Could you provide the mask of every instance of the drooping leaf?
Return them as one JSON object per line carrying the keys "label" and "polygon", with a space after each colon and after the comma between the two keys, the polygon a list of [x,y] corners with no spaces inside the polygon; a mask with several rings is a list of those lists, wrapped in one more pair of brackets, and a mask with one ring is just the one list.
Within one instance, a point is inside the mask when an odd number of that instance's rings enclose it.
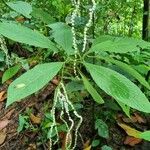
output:
{"label": "drooping leaf", "polygon": [[150,141],[150,131],[146,131],[139,134],[140,139],[141,138],[145,140]]}
{"label": "drooping leaf", "polygon": [[126,133],[130,136],[137,138],[139,138],[139,135],[141,132],[127,125],[122,123],[118,123],[119,126],[124,129]]}
{"label": "drooping leaf", "polygon": [[107,124],[102,120],[101,119],[97,119],[95,123],[95,129],[99,130],[98,131],[99,136],[100,136],[104,138],[108,138],[109,137],[109,133]]}
{"label": "drooping leaf", "polygon": [[8,97],[6,106],[8,106],[13,103],[13,102],[18,101],[38,91],[39,90],[51,80],[58,72],[61,68],[63,63],[59,62],[54,62],[56,63],[51,63],[41,64],[36,66],[32,69],[28,71],[22,75],[14,81],[11,84],[8,89]]}
{"label": "drooping leaf", "polygon": [[117,101],[120,106],[126,115],[130,118],[130,107],[119,101]]}
{"label": "drooping leaf", "polygon": [[110,36],[106,35],[106,36],[99,37],[94,41],[92,46],[90,50],[92,52],[96,52],[96,53],[101,51],[105,51],[119,53],[124,53],[138,51],[141,49],[139,48],[146,48],[150,47],[150,43],[142,40],[141,39],[137,39],[126,37],[118,37]]}
{"label": "drooping leaf", "polygon": [[129,136],[128,135],[125,139],[124,143],[125,145],[136,146],[134,145],[138,144],[142,142],[142,139],[137,138]]}
{"label": "drooping leaf", "polygon": [[52,16],[45,11],[41,9],[37,8],[33,8],[33,10],[31,14],[34,18],[41,20],[43,23],[48,24],[53,23],[54,22],[54,18],[52,18]]}
{"label": "drooping leaf", "polygon": [[14,76],[20,69],[21,67],[21,65],[16,65],[12,67],[5,71],[2,77],[2,83],[3,83]]}
{"label": "drooping leaf", "polygon": [[31,14],[32,10],[32,6],[28,3],[23,1],[17,1],[15,2],[7,2],[6,4],[12,9],[19,13],[27,18],[31,18],[30,12]]}
{"label": "drooping leaf", "polygon": [[72,43],[73,45],[73,40],[72,35],[71,28],[64,23],[60,22],[59,22],[52,24],[48,25],[53,31],[53,35],[55,42],[59,45],[66,51],[68,55],[73,54]]}
{"label": "drooping leaf", "polygon": [[117,72],[105,67],[94,65],[89,63],[85,63],[85,65],[87,69],[90,73],[92,77],[99,87],[103,90],[109,95],[116,99],[116,100],[121,102],[131,107],[132,108],[137,109],[137,110],[149,113],[150,111],[150,103],[146,97],[138,87],[128,79],[124,76],[118,73]]}
{"label": "drooping leaf", "polygon": [[85,87],[92,97],[94,101],[95,100],[97,103],[102,104],[104,103],[104,101],[97,91],[96,90],[84,75],[80,74],[81,76]]}
{"label": "drooping leaf", "polygon": [[56,50],[56,48],[52,42],[46,37],[37,31],[34,31],[28,28],[21,25],[10,22],[1,22],[0,25],[0,34],[1,34],[6,37],[14,41],[22,43],[31,45],[37,47],[46,48],[50,48],[52,50]]}
{"label": "drooping leaf", "polygon": [[145,79],[146,78],[142,77],[143,76],[139,73],[133,68],[131,66],[120,61],[109,58],[106,58],[108,59],[104,59],[106,60],[113,63],[118,66],[126,72],[133,76],[135,78],[143,85],[149,89],[150,89],[150,85],[148,83]]}

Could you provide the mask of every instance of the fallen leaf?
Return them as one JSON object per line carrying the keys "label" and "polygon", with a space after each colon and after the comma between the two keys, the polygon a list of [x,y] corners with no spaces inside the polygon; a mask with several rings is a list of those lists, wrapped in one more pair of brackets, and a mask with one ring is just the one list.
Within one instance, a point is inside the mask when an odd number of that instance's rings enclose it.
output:
{"label": "fallen leaf", "polygon": [[123,118],[121,119],[126,123],[136,123],[137,121],[136,117],[135,116],[131,116],[131,118],[125,118],[127,117]]}
{"label": "fallen leaf", "polygon": [[122,123],[118,123],[119,126],[124,129],[126,133],[130,136],[132,136],[138,138],[140,133],[141,133],[141,132],[127,125]]}
{"label": "fallen leaf", "polygon": [[6,91],[1,91],[0,94],[0,102],[5,100],[6,98],[6,94],[5,96]]}
{"label": "fallen leaf", "polygon": [[146,119],[145,121],[139,114],[135,113],[134,112],[135,118],[136,118],[138,123],[146,123]]}
{"label": "fallen leaf", "polygon": [[66,142],[66,133],[62,132],[61,133],[60,131],[59,136],[61,139],[62,146],[61,147],[62,150],[66,150],[66,144],[68,144],[72,141],[72,137],[71,132],[68,136],[67,143]]}
{"label": "fallen leaf", "polygon": [[36,116],[31,113],[30,117],[31,121],[35,124],[40,124],[41,122],[41,118],[37,116]]}
{"label": "fallen leaf", "polygon": [[89,150],[87,148],[91,147],[90,142],[90,140],[88,140],[84,143],[83,147],[84,149],[82,150]]}
{"label": "fallen leaf", "polygon": [[3,119],[10,119],[11,116],[15,110],[16,109],[12,109],[6,113],[2,118]]}
{"label": "fallen leaf", "polygon": [[59,81],[60,83],[59,79],[55,78],[51,81],[51,82],[56,85],[59,85]]}
{"label": "fallen leaf", "polygon": [[6,132],[4,131],[0,131],[0,145],[3,144],[6,138]]}
{"label": "fallen leaf", "polygon": [[124,142],[125,145],[135,146],[135,145],[140,143],[141,141],[142,143],[142,139],[137,138],[129,136],[127,136]]}
{"label": "fallen leaf", "polygon": [[25,22],[25,18],[21,16],[20,16],[15,19],[16,21],[21,23]]}
{"label": "fallen leaf", "polygon": [[14,81],[10,79],[6,81],[6,84],[10,85],[10,84]]}
{"label": "fallen leaf", "polygon": [[92,148],[91,144],[89,147],[82,149],[85,150],[91,150],[91,146]]}
{"label": "fallen leaf", "polygon": [[28,146],[27,150],[36,150],[37,149],[36,144],[29,144],[29,148]]}
{"label": "fallen leaf", "polygon": [[1,130],[7,126],[10,121],[7,119],[0,121],[0,130]]}

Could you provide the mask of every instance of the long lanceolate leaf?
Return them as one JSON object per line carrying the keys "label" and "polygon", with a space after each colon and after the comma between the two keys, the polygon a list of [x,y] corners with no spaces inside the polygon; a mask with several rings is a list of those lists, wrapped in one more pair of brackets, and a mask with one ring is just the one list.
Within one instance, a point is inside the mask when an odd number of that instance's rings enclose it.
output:
{"label": "long lanceolate leaf", "polygon": [[107,58],[105,59],[104,57],[105,60],[113,63],[118,66],[126,72],[128,73],[139,81],[139,82],[150,90],[150,86],[148,82],[143,78],[145,77],[141,77],[143,76],[139,73],[133,68],[129,65],[120,61],[112,59],[113,58]]}
{"label": "long lanceolate leaf", "polygon": [[34,93],[39,90],[47,84],[58,72],[61,68],[63,64],[64,63],[58,62],[54,62],[56,63],[51,63],[41,64],[36,66],[32,69],[28,71],[22,75],[13,82],[11,84],[8,89],[8,97],[6,106],[8,106],[13,103],[13,102],[18,101]]}
{"label": "long lanceolate leaf", "polygon": [[96,39],[95,40],[90,50],[90,52],[94,52],[99,53],[97,52],[103,51],[119,53],[124,53],[138,51],[141,49],[139,48],[146,48],[150,47],[150,43],[142,40],[141,39],[137,39],[126,37],[117,37],[111,36],[105,35],[107,36],[101,36]]}
{"label": "long lanceolate leaf", "polygon": [[88,80],[85,76],[80,73],[81,76],[85,87],[92,97],[94,101],[95,101],[99,104],[103,104],[104,102],[104,101],[97,91],[96,90]]}
{"label": "long lanceolate leaf", "polygon": [[19,13],[28,18],[31,18],[30,14],[32,11],[32,7],[29,3],[21,1],[16,1],[18,2],[7,2],[6,4],[12,9]]}
{"label": "long lanceolate leaf", "polygon": [[7,22],[0,22],[0,34],[14,41],[15,41],[26,44],[31,45],[36,47],[47,48],[54,50],[56,50],[56,48],[52,42],[46,37],[37,31],[34,31],[26,27],[22,26],[21,25],[10,22],[9,23]]}
{"label": "long lanceolate leaf", "polygon": [[88,63],[83,64],[85,65],[87,69],[90,73],[92,77],[99,87],[103,90],[109,95],[115,98],[116,100],[121,102],[131,107],[132,108],[145,112],[150,113],[150,103],[146,97],[137,86],[125,77],[117,72],[112,70],[105,67],[95,65]]}

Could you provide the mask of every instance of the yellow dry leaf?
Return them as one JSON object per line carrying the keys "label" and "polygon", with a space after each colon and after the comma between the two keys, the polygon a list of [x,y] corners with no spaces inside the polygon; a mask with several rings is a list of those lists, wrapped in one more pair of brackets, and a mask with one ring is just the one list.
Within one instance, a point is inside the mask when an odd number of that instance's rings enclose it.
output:
{"label": "yellow dry leaf", "polygon": [[141,132],[127,125],[122,123],[118,123],[119,126],[124,129],[126,133],[130,136],[137,138],[139,138],[139,134],[143,132]]}
{"label": "yellow dry leaf", "polygon": [[3,98],[6,92],[5,91],[1,91],[0,94],[0,101],[3,101],[5,99]]}
{"label": "yellow dry leaf", "polygon": [[91,150],[92,145],[91,147],[91,145],[89,146],[88,147],[83,149],[84,150]]}
{"label": "yellow dry leaf", "polygon": [[0,145],[3,144],[6,138],[6,132],[4,131],[0,131]]}
{"label": "yellow dry leaf", "polygon": [[41,118],[37,116],[36,116],[31,113],[30,117],[31,121],[35,124],[40,124],[41,122]]}
{"label": "yellow dry leaf", "polygon": [[84,146],[83,150],[91,150],[90,140],[88,140],[84,143],[83,148]]}

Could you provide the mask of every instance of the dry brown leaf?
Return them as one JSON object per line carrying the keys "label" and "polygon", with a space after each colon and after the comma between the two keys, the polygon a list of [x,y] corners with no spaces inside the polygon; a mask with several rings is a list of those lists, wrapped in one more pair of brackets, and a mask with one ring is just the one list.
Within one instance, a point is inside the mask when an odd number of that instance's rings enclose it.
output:
{"label": "dry brown leaf", "polygon": [[62,150],[66,150],[66,145],[67,144],[68,144],[72,141],[72,136],[71,132],[68,136],[68,138],[67,142],[66,144],[66,141],[66,133],[62,132],[61,133],[60,131],[59,136],[61,140],[62,145],[61,148]]}
{"label": "dry brown leaf", "polygon": [[24,17],[20,16],[15,19],[16,21],[21,23],[25,22],[26,19]]}
{"label": "dry brown leaf", "polygon": [[87,140],[84,144],[83,146],[84,150],[90,146],[90,140]]}
{"label": "dry brown leaf", "polygon": [[6,84],[10,85],[10,84],[14,81],[10,79],[6,81]]}
{"label": "dry brown leaf", "polygon": [[121,119],[126,123],[136,123],[137,121],[136,117],[135,116],[131,116],[131,118],[125,118],[127,117],[123,118]]}
{"label": "dry brown leaf", "polygon": [[60,85],[59,84],[60,81],[56,78],[55,78],[51,80],[52,83],[56,85]]}
{"label": "dry brown leaf", "polygon": [[1,130],[7,126],[10,121],[7,119],[0,121],[0,130]]}
{"label": "dry brown leaf", "polygon": [[130,136],[132,136],[138,138],[140,133],[141,133],[141,132],[127,125],[122,123],[118,123],[119,126],[124,129],[126,133]]}
{"label": "dry brown leaf", "polygon": [[6,132],[4,131],[0,131],[0,145],[3,144],[6,138]]}
{"label": "dry brown leaf", "polygon": [[16,109],[12,109],[6,113],[2,119],[10,119],[11,116],[15,110]]}
{"label": "dry brown leaf", "polygon": [[136,137],[127,136],[124,142],[125,145],[135,146],[135,145],[140,143],[141,141],[142,143],[142,139],[134,138]]}
{"label": "dry brown leaf", "polygon": [[35,124],[40,124],[41,122],[41,118],[37,116],[35,116],[35,115],[31,113],[30,116],[31,121]]}
{"label": "dry brown leaf", "polygon": [[6,94],[5,96],[6,91],[1,91],[0,94],[0,102],[5,100],[6,98]]}
{"label": "dry brown leaf", "polygon": [[145,121],[139,114],[135,113],[134,114],[136,119],[138,123],[146,123],[146,119]]}

